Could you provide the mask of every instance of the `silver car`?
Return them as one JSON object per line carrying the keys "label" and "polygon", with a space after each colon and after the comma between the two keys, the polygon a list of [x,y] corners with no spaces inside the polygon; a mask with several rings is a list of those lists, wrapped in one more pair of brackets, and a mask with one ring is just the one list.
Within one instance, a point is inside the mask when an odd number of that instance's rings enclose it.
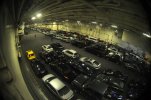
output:
{"label": "silver car", "polygon": [[52,94],[54,94],[58,97],[63,100],[71,100],[69,99],[73,98],[74,94],[72,90],[67,86],[58,78],[52,74],[47,74],[49,75],[44,75],[46,76],[42,77],[42,80],[50,91],[54,93]]}
{"label": "silver car", "polygon": [[82,57],[81,56],[80,61],[86,64],[87,65],[93,66],[94,69],[100,69],[101,67],[101,63],[99,63],[95,60],[91,58],[86,57]]}

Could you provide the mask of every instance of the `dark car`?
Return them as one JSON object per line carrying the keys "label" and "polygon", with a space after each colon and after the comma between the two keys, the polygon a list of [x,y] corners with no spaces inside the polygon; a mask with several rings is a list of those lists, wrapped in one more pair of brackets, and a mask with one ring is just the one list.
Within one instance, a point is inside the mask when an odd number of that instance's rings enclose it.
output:
{"label": "dark car", "polygon": [[42,59],[48,64],[50,64],[53,60],[54,62],[54,60],[57,56],[55,52],[50,52],[40,51],[39,54]]}
{"label": "dark car", "polygon": [[114,77],[115,77],[125,82],[128,80],[128,75],[123,74],[121,71],[114,71]]}
{"label": "dark car", "polygon": [[85,47],[85,49],[86,51],[98,56],[102,57],[105,56],[106,52],[106,45],[94,44],[96,45],[93,45]]}
{"label": "dark car", "polygon": [[138,65],[135,63],[130,63],[124,62],[124,66],[128,69],[135,72],[141,72],[139,65]]}
{"label": "dark car", "polygon": [[33,70],[36,75],[36,76],[41,77],[47,74],[47,70],[45,69],[44,65],[40,60],[36,59],[31,61],[31,66]]}
{"label": "dark car", "polygon": [[86,46],[86,42],[85,41],[77,40],[73,40],[72,39],[71,44],[80,48],[84,48]]}
{"label": "dark car", "polygon": [[114,75],[114,71],[111,69],[105,69],[101,70],[102,72],[102,74],[110,76],[113,76]]}
{"label": "dark car", "polygon": [[69,66],[64,63],[60,62],[56,62],[53,66],[51,66],[52,69],[56,71],[56,72],[62,76],[63,76],[63,79],[64,77],[67,81],[71,82],[77,75],[77,73]]}
{"label": "dark car", "polygon": [[124,97],[121,91],[117,91],[117,90],[111,87],[108,87],[107,91],[105,92],[104,97],[108,98],[112,100],[124,100]]}
{"label": "dark car", "polygon": [[121,63],[123,60],[123,55],[121,53],[112,51],[108,51],[107,55],[106,53],[106,58],[113,62],[117,63]]}
{"label": "dark car", "polygon": [[60,51],[60,52],[65,49],[64,48],[60,43],[52,43],[51,45],[54,50],[58,52]]}
{"label": "dark car", "polygon": [[120,71],[114,71],[111,69],[104,69],[103,71],[102,69],[102,74],[110,76],[112,76],[121,80],[125,82],[127,81],[128,77],[129,76],[124,74]]}
{"label": "dark car", "polygon": [[98,74],[99,73],[99,69],[98,71],[92,67],[88,66],[80,61],[78,60],[71,60],[66,63],[66,64],[73,68],[77,73],[82,73],[89,76],[94,76]]}
{"label": "dark car", "polygon": [[123,91],[125,84],[124,82],[117,78],[111,77],[112,76],[108,76],[101,74],[100,74],[97,76],[96,77],[97,80],[108,84],[113,88],[117,90]]}
{"label": "dark car", "polygon": [[88,100],[101,100],[108,87],[108,85],[104,83],[100,82],[99,81],[90,79],[88,76],[84,75],[80,74],[82,75],[77,76],[72,82],[72,85],[75,87],[84,94],[86,95]]}

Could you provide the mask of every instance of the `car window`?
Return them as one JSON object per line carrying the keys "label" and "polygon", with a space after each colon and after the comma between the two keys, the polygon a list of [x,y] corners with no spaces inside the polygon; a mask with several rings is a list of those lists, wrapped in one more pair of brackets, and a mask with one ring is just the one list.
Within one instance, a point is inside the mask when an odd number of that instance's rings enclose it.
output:
{"label": "car window", "polygon": [[72,55],[73,53],[69,51],[65,51],[68,53]]}
{"label": "car window", "polygon": [[98,65],[100,64],[96,61],[92,62],[97,65]]}
{"label": "car window", "polygon": [[34,56],[34,54],[30,54],[29,57]]}
{"label": "car window", "polygon": [[64,86],[63,88],[58,91],[58,92],[62,97],[65,93],[66,94],[70,91],[68,87]]}

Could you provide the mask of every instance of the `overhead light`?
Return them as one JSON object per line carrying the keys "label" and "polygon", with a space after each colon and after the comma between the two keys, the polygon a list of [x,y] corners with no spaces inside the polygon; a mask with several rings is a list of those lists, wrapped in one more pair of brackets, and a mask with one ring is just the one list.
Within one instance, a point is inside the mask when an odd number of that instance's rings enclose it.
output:
{"label": "overhead light", "polygon": [[90,23],[97,24],[97,22],[96,22],[92,22]]}
{"label": "overhead light", "polygon": [[31,20],[35,20],[36,18],[37,17],[32,17]]}
{"label": "overhead light", "polygon": [[53,22],[53,25],[56,25],[56,22]]}
{"label": "overhead light", "polygon": [[143,33],[143,35],[149,38],[151,38],[151,35],[146,33]]}
{"label": "overhead light", "polygon": [[112,28],[119,28],[115,25],[111,25]]}
{"label": "overhead light", "polygon": [[64,21],[70,21],[68,19]]}
{"label": "overhead light", "polygon": [[103,26],[100,22],[100,26],[102,27]]}
{"label": "overhead light", "polygon": [[81,21],[77,21],[78,24],[81,24]]}
{"label": "overhead light", "polygon": [[38,18],[40,18],[42,15],[43,14],[39,13],[35,16]]}

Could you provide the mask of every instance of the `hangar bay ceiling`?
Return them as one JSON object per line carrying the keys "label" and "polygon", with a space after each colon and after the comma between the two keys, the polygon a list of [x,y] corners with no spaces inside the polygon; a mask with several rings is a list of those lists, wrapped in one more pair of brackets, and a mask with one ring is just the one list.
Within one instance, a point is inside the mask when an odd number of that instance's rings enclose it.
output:
{"label": "hangar bay ceiling", "polygon": [[27,21],[31,22],[31,18],[35,13],[40,12],[43,14],[43,18],[40,20],[47,21],[62,21],[67,19],[71,21],[74,21],[79,20],[87,23],[91,21],[95,21],[106,24],[111,23],[109,24],[114,24],[118,25],[122,28],[137,31],[145,32],[149,31],[149,23],[147,15],[144,8],[143,9],[142,3],[138,0],[13,0],[8,2],[10,10],[12,13],[13,17],[18,24],[21,20]]}

